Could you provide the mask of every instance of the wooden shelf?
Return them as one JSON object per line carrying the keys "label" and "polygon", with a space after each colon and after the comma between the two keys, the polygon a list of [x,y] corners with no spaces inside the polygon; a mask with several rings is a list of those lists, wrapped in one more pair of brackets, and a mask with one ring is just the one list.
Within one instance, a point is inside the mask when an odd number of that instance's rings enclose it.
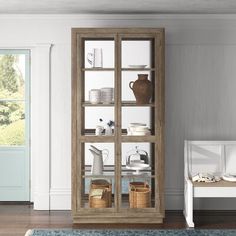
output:
{"label": "wooden shelf", "polygon": [[155,68],[121,68],[122,71],[155,71]]}
{"label": "wooden shelf", "polygon": [[137,104],[136,101],[122,101],[122,105],[121,103],[122,106],[133,107],[155,107],[155,104],[154,103],[142,104]]}
{"label": "wooden shelf", "polygon": [[[137,104],[136,101],[122,101],[121,106],[126,107],[155,107],[155,104],[154,103],[142,104]],[[86,101],[82,103],[82,106],[85,107],[114,107],[114,102],[107,104],[100,103],[98,104],[92,104],[88,101]]]}
{"label": "wooden shelf", "polygon": [[126,135],[122,135],[121,137],[121,141],[124,142],[154,142],[152,143],[156,142],[156,137],[153,135],[140,136]]}
{"label": "wooden shelf", "polygon": [[151,173],[149,172],[142,172],[139,174],[126,173],[122,173],[121,176],[123,178],[130,178],[128,179],[133,178],[155,178],[155,175],[151,175]]}
{"label": "wooden shelf", "polygon": [[96,71],[94,72],[99,71],[113,71],[116,69],[112,68],[83,68],[80,70],[85,71]]}
{"label": "wooden shelf", "polygon": [[110,136],[106,136],[104,135],[100,136],[92,135],[83,135],[80,137],[80,141],[84,143],[87,142],[91,143],[96,142],[115,142],[115,137],[114,135]]}
{"label": "wooden shelf", "polygon": [[82,103],[82,106],[85,107],[113,107],[114,106],[114,102],[113,102],[109,104],[105,104],[101,103],[97,104],[92,104],[88,101],[86,101]]}
{"label": "wooden shelf", "polygon": [[88,174],[81,176],[84,178],[114,178],[115,176],[115,174],[107,174],[99,175]]}

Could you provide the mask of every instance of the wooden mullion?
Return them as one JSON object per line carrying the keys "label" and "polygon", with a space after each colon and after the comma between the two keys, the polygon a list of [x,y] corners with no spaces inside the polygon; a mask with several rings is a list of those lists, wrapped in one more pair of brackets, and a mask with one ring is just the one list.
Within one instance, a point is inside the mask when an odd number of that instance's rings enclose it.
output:
{"label": "wooden mullion", "polygon": [[154,150],[155,156],[155,203],[155,207],[158,212],[160,211],[160,179],[161,173],[159,172],[160,164],[159,166],[161,156],[160,149],[159,150],[160,142],[160,116],[161,112],[160,107],[161,109],[160,102],[160,86],[159,67],[159,58],[157,54],[159,53],[159,37],[157,36],[156,35],[154,44],[155,44],[154,48],[155,56],[155,86],[154,84],[155,92],[155,102],[154,100],[155,106],[155,120],[156,118],[155,127],[155,152]]}
{"label": "wooden mullion", "polygon": [[159,167],[160,172],[161,170],[160,183],[160,196],[161,194],[160,203],[160,211],[163,215],[163,218],[165,213],[164,200],[164,191],[165,193],[164,186],[164,168],[165,170],[164,164],[165,140],[164,141],[165,133],[164,134],[165,126],[165,82],[164,78],[165,74],[164,75],[165,67],[165,37],[164,28],[160,38],[159,56],[158,61],[159,59],[159,70],[158,70],[160,81],[160,106],[161,112],[160,116],[161,120],[160,135],[160,153],[161,157]]}
{"label": "wooden mullion", "polygon": [[116,126],[115,139],[115,153],[116,151],[115,167],[116,175],[115,173],[116,179],[116,192],[115,196],[116,204],[116,211],[118,212],[121,206],[121,154],[121,124],[121,73],[121,41],[120,37],[116,34],[115,43],[115,111],[116,123],[115,128]]}
{"label": "wooden mullion", "polygon": [[77,120],[77,151],[78,151],[76,156],[77,162],[77,174],[78,172],[77,179],[77,185],[78,183],[77,190],[77,206],[78,210],[81,209],[82,205],[82,191],[81,193],[82,185],[82,164],[81,160],[82,156],[82,145],[81,140],[83,125],[83,117],[81,104],[82,102],[82,94],[81,92],[83,88],[82,85],[82,73],[80,69],[82,66],[82,61],[83,61],[81,53],[79,50],[81,50],[83,45],[82,44],[82,39],[78,34],[77,38],[78,42],[77,49],[77,59],[78,57],[77,65],[77,76],[78,74],[77,81],[77,108],[77,116],[76,114]]}
{"label": "wooden mullion", "polygon": [[78,154],[77,147],[77,141],[76,143],[77,137],[77,35],[73,30],[72,33],[72,53],[71,51],[72,59],[72,81],[71,85],[72,95],[71,105],[72,113],[72,123],[71,127],[72,139],[72,147],[71,145],[72,151],[72,160],[71,164],[72,174],[72,208],[73,214],[74,216],[77,211],[77,152]]}

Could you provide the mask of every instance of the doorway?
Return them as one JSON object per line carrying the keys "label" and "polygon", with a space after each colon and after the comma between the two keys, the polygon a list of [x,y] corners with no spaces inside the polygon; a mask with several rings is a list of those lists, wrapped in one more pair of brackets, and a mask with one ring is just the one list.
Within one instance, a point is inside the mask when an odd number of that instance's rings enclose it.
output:
{"label": "doorway", "polygon": [[15,50],[11,49],[8,50],[0,49],[0,201],[30,201],[30,122],[30,50],[16,49]]}

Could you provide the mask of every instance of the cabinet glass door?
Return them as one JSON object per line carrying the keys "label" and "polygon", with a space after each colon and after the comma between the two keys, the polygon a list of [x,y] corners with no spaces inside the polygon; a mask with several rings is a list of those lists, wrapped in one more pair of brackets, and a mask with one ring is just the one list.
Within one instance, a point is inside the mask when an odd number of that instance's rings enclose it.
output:
{"label": "cabinet glass door", "polygon": [[80,198],[80,207],[85,208],[89,211],[99,211],[99,209],[107,210],[111,210],[115,208],[115,202],[114,198],[115,192],[115,147],[114,140],[115,131],[114,127],[115,121],[115,113],[114,109],[115,99],[115,62],[115,44],[114,37],[93,38],[89,37],[82,37],[80,42],[82,51],[79,52],[81,60],[79,60],[80,74],[80,82],[79,86],[81,89],[80,102],[79,106],[81,131],[79,140],[80,144],[79,172],[80,172],[78,181],[80,188],[78,189]]}
{"label": "cabinet glass door", "polygon": [[140,209],[148,211],[155,211],[157,206],[156,201],[158,197],[156,172],[157,164],[156,140],[155,133],[156,129],[155,125],[156,107],[156,88],[156,71],[154,53],[154,49],[155,41],[154,37],[134,38],[126,36],[121,39],[121,128],[122,126],[121,149],[121,209],[130,211]]}

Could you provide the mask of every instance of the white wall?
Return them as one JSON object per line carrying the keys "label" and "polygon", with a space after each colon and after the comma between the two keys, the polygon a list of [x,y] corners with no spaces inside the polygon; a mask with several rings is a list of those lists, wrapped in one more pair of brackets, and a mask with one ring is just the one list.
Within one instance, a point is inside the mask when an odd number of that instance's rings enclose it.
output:
{"label": "white wall", "polygon": [[[0,21],[1,36],[0,41],[0,46],[14,45],[18,46],[22,45],[53,44],[51,51],[51,75],[49,83],[49,104],[51,109],[48,115],[49,123],[50,146],[48,150],[50,173],[49,187],[50,209],[70,209],[71,169],[71,139],[70,135],[71,121],[71,83],[71,62],[70,58],[71,42],[70,34],[72,27],[120,27],[125,26],[130,27],[166,27],[166,33],[166,165],[165,169],[166,175],[166,209],[183,209],[183,153],[184,139],[213,140],[236,140],[236,97],[235,93],[236,83],[236,16],[214,15],[202,16],[190,15],[167,15],[157,16],[153,15],[133,16],[110,15],[98,16],[94,15],[76,16],[48,16],[16,16],[12,15],[8,16],[0,15]],[[212,201],[204,200],[197,203],[197,207],[209,208],[225,208],[232,209],[232,203],[222,200]],[[42,90],[40,96],[44,96],[45,91]],[[32,80],[39,79],[36,75]],[[36,156],[32,155],[33,162]]]}

